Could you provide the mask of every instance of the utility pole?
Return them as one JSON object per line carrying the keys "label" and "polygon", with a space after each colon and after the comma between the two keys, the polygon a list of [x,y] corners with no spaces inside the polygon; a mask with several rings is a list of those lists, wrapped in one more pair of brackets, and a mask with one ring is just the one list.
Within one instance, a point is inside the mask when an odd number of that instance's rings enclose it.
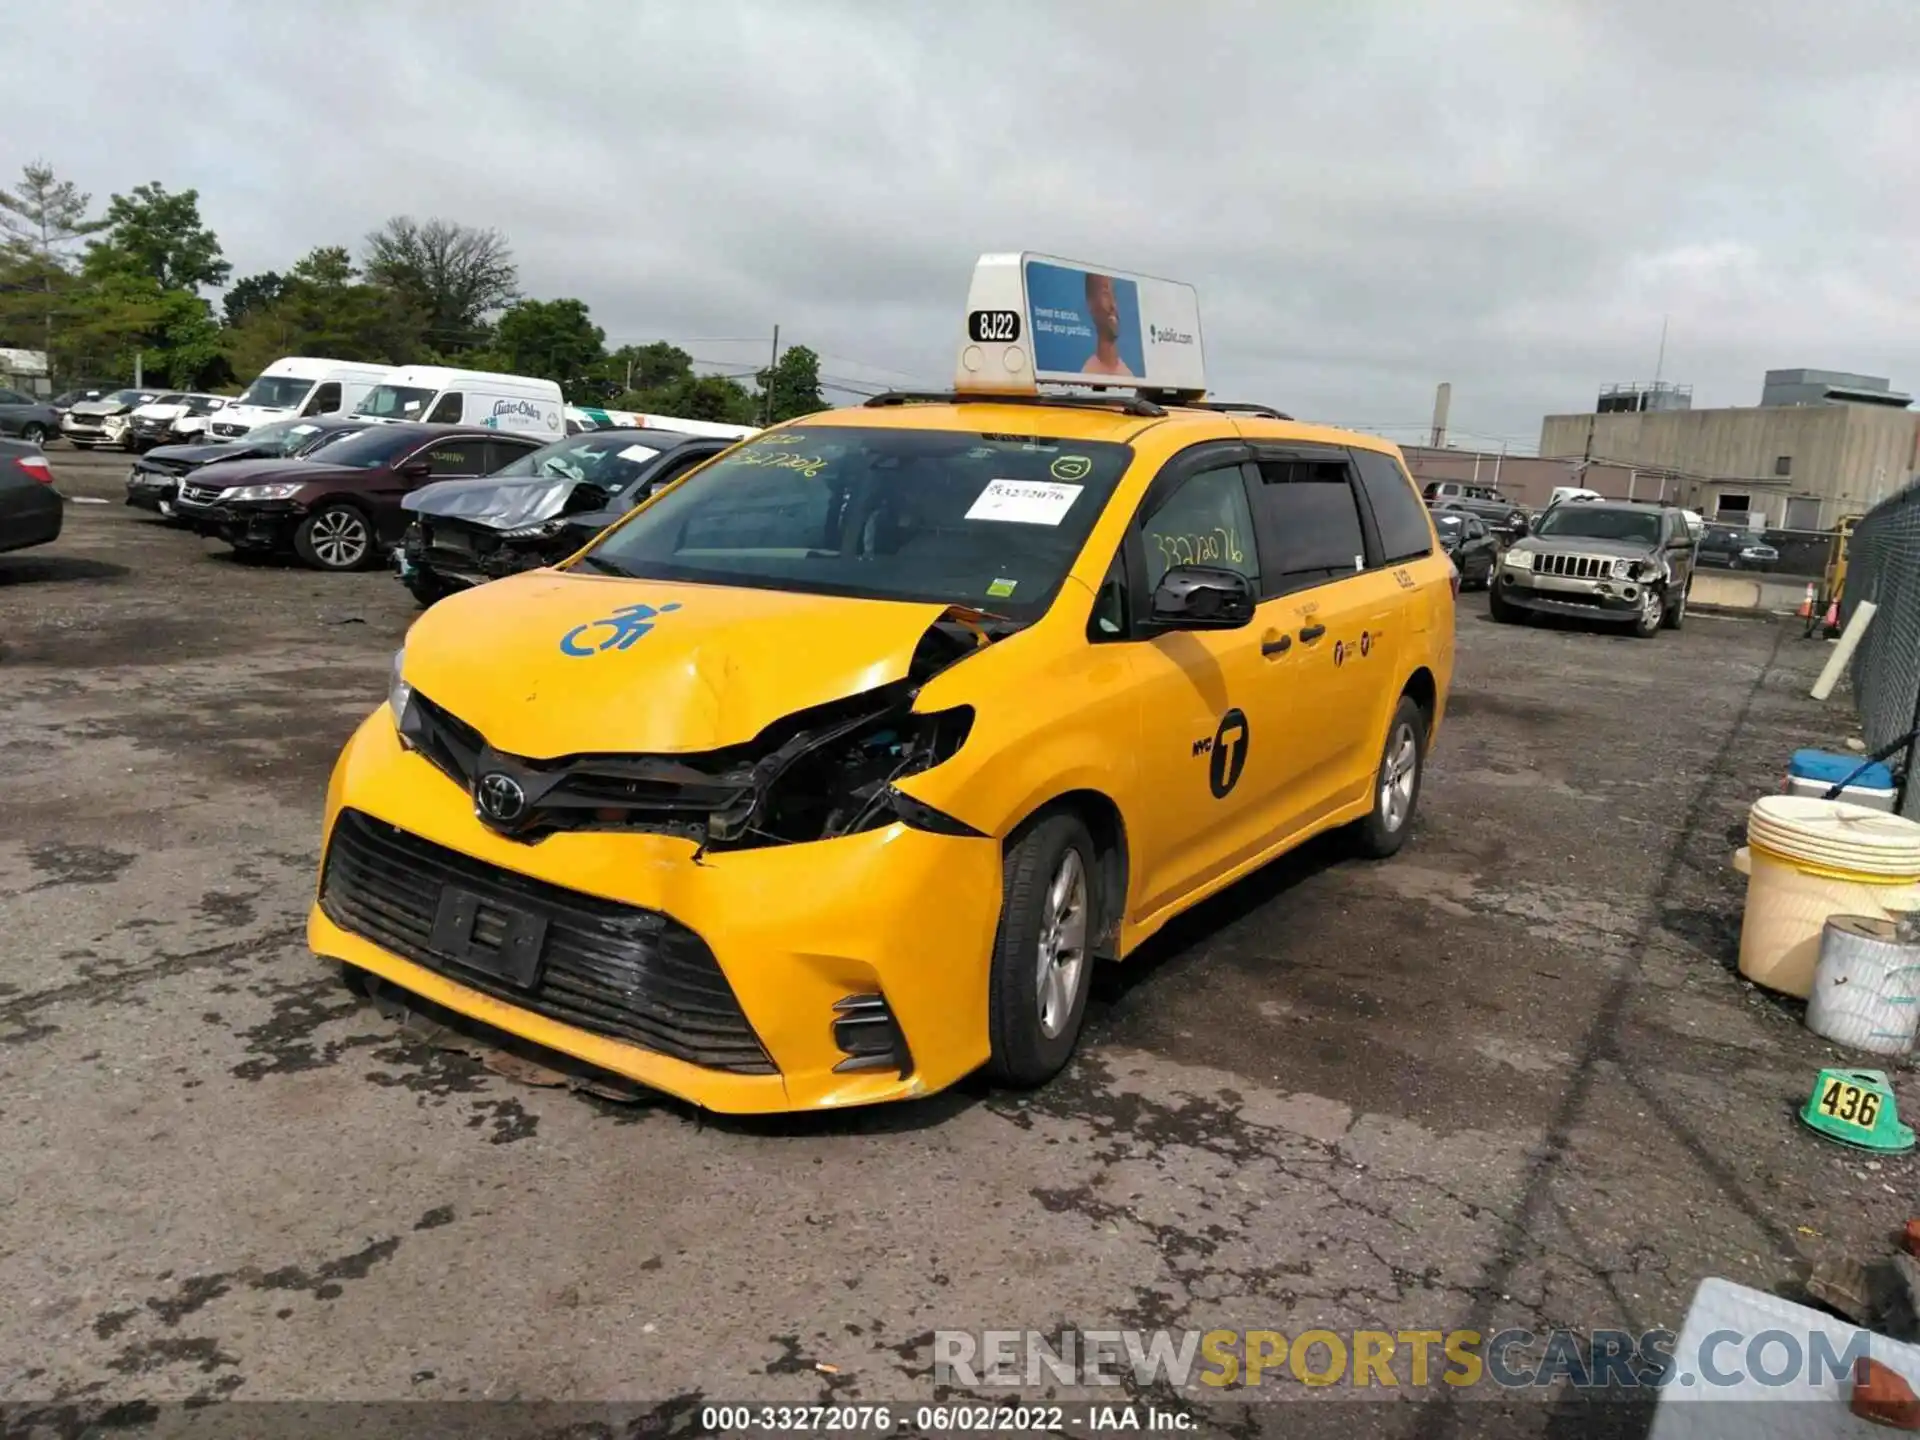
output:
{"label": "utility pole", "polygon": [[763,426],[772,425],[773,394],[775,377],[779,356],[779,327],[776,323],[773,332],[772,348],[767,382],[763,396]]}

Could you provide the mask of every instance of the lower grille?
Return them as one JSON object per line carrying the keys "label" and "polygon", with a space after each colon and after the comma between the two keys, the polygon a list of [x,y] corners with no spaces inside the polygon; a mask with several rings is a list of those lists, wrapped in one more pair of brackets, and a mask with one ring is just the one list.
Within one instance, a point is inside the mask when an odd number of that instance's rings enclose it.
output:
{"label": "lower grille", "polygon": [[[777,1074],[708,946],[695,932],[660,912],[624,905],[511,872],[423,839],[357,811],[344,810],[334,826],[322,880],[320,906],[337,925],[390,951],[469,987],[550,1019],[712,1069],[759,1075]],[[510,939],[543,934],[542,952],[531,988],[516,985],[487,960]],[[468,896],[472,937],[463,959],[440,947],[449,889]]]}
{"label": "lower grille", "polygon": [[1559,554],[1544,552],[1535,552],[1533,573],[1583,579],[1608,579],[1613,578],[1615,563],[1613,557],[1578,554]]}

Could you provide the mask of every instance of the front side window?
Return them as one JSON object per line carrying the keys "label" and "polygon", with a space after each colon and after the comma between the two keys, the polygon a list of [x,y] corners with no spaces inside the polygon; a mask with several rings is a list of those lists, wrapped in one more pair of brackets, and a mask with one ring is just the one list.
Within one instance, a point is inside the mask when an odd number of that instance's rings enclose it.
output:
{"label": "front side window", "polygon": [[[374,426],[347,434],[342,438],[328,443],[325,450],[325,463],[358,469],[375,469],[392,462],[418,443],[418,432],[396,431],[386,426]],[[321,427],[315,426],[313,433],[317,433]]]}
{"label": "front side window", "polygon": [[338,382],[327,382],[317,387],[312,397],[304,408],[305,414],[316,415],[333,413],[342,406],[342,389]]}
{"label": "front side window", "polygon": [[1149,589],[1157,585],[1168,570],[1178,565],[1200,565],[1231,569],[1249,578],[1258,592],[1260,571],[1243,470],[1238,462],[1189,476],[1142,524]]}
{"label": "front side window", "polygon": [[369,392],[356,410],[356,414],[377,419],[398,420],[418,420],[437,392],[429,388],[386,385],[378,385]]}
{"label": "front side window", "polygon": [[448,392],[439,398],[427,418],[430,423],[454,424],[459,422],[463,413],[464,399],[460,392]]}
{"label": "front side window", "polygon": [[1365,540],[1346,462],[1315,458],[1259,461],[1264,532],[1272,543],[1281,588],[1293,588],[1356,572],[1365,566]]}
{"label": "front side window", "polygon": [[773,431],[737,446],[605,534],[578,562],[590,568],[636,577],[919,602],[961,604],[1027,621],[1044,613],[1133,455],[1125,444],[963,431],[820,425]]}

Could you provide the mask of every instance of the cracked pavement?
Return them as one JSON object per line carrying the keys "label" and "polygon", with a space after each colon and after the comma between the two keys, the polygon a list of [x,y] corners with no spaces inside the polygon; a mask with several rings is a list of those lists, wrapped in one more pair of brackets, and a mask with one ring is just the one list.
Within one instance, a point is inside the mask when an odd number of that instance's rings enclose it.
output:
{"label": "cracked pavement", "polygon": [[[1849,713],[1805,698],[1824,653],[1788,624],[1698,616],[1650,644],[1564,625],[1494,628],[1480,596],[1462,597],[1457,685],[1411,844],[1395,861],[1369,866],[1319,842],[1206,904],[1100,980],[1079,1059],[1053,1086],[1022,1096],[969,1084],[914,1106],[762,1123],[716,1119],[659,1098],[626,1104],[524,1080],[356,1000],[303,946],[325,775],[340,742],[379,697],[413,604],[389,574],[331,577],[232,558],[117,505],[71,505],[62,541],[0,560],[0,1177],[0,1402],[54,1425],[135,1401],[351,1398],[623,1401],[682,1417],[696,1401],[932,1400],[932,1332],[994,1328],[1677,1328],[1694,1285],[1709,1274],[1781,1290],[1815,1257],[1878,1253],[1920,1193],[1912,1157],[1870,1158],[1817,1141],[1791,1118],[1830,1049],[1733,972],[1742,890],[1728,863],[1751,798],[1773,787],[1792,747],[1837,741]],[[1478,1434],[1480,1391],[1447,1408],[1350,1408],[1341,1433]],[[118,499],[121,462],[52,452],[66,492]],[[1566,1417],[1543,1400],[1516,1407],[1522,1433],[1555,1433]],[[1920,1115],[1912,1070],[1899,1071],[1902,1106]],[[1291,1381],[1246,1399],[1301,1398]]]}

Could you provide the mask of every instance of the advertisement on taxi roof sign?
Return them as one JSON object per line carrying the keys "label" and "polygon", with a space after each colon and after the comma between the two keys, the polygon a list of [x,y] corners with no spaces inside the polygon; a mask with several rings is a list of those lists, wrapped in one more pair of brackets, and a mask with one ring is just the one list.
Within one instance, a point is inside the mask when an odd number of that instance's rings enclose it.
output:
{"label": "advertisement on taxi roof sign", "polygon": [[1041,384],[1135,388],[1201,394],[1207,389],[1196,291],[1189,285],[1058,258],[1024,253],[981,256],[969,295],[967,326],[955,382],[961,390],[1029,391]]}

